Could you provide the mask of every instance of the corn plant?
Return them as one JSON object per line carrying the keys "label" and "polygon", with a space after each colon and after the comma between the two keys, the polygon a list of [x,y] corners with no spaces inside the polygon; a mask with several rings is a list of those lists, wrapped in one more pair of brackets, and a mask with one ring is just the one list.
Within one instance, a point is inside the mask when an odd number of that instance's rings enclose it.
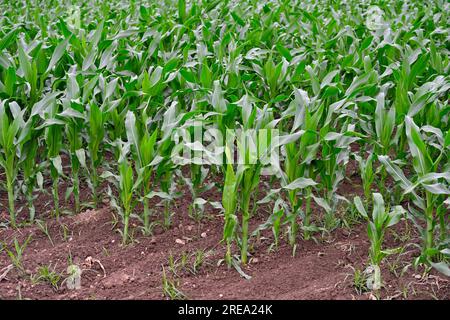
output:
{"label": "corn plant", "polygon": [[36,196],[33,194],[37,187],[42,190],[43,186],[43,178],[42,171],[44,171],[45,165],[38,155],[39,141],[41,134],[41,130],[33,130],[33,125],[31,125],[30,139],[24,143],[21,154],[21,159],[20,163],[23,174],[22,187],[22,191],[27,201],[30,222],[33,222],[35,217],[36,212],[34,202]]}
{"label": "corn plant", "polygon": [[45,139],[47,150],[47,156],[50,166],[50,173],[52,181],[52,192],[54,204],[54,214],[58,219],[60,214],[59,182],[60,176],[63,176],[62,161],[60,154],[62,148],[63,130],[64,122],[57,117],[59,106],[55,100],[54,103],[50,104],[45,113],[46,119],[44,123],[45,129]]}
{"label": "corn plant", "polygon": [[98,168],[101,164],[102,158],[102,152],[101,148],[105,133],[104,125],[106,116],[104,112],[94,103],[91,103],[89,111],[88,141],[88,148],[90,160],[90,168],[91,186],[94,203],[95,207],[98,203],[98,193],[99,183]]}
{"label": "corn plant", "polygon": [[[15,192],[15,184],[19,168],[20,154],[24,144],[30,137],[30,121],[24,122],[23,115],[26,110],[21,110],[18,104],[15,102],[0,101],[0,143],[2,152],[0,154],[0,166],[4,169],[6,176],[6,187],[8,194],[8,199],[10,220],[11,226],[16,227]],[[13,118],[11,121],[7,109]]]}
{"label": "corn plant", "polygon": [[232,265],[232,253],[231,249],[232,243],[235,238],[235,231],[238,224],[238,219],[236,213],[237,206],[238,202],[238,189],[240,184],[241,174],[236,175],[231,164],[228,164],[222,193],[222,205],[224,209],[224,218],[225,222],[223,232],[223,240],[225,240],[227,248],[226,253],[225,259],[229,267]]}
{"label": "corn plant", "polygon": [[[422,218],[426,224],[425,228],[420,227],[420,224],[416,224],[423,236],[423,241],[421,261],[428,261],[432,263],[432,259],[439,251],[435,244],[435,225],[440,224],[441,239],[445,239],[447,234],[447,226],[445,220],[445,209],[442,205],[438,205],[439,201],[443,202],[450,193],[448,186],[450,178],[448,174],[448,161],[447,157],[449,145],[449,135],[447,131],[445,139],[439,129],[434,131],[432,127],[427,127],[421,130],[430,132],[436,136],[436,143],[426,144],[421,133],[421,131],[412,118],[406,116],[405,121],[409,147],[412,159],[412,167],[416,175],[414,181],[410,181],[405,175],[398,165],[397,165],[386,156],[379,156],[379,160],[383,163],[387,170],[404,191],[405,196],[411,194],[414,204],[418,209],[411,207],[414,218]],[[436,147],[438,152],[438,157],[432,157],[431,154]],[[438,171],[442,168],[443,172]]]}
{"label": "corn plant", "polygon": [[371,193],[372,187],[375,177],[375,173],[373,169],[373,162],[375,157],[373,153],[369,153],[365,159],[360,156],[356,154],[354,156],[357,162],[358,162],[359,170],[362,182],[365,200],[369,201]]}
{"label": "corn plant", "polygon": [[142,129],[145,130],[143,134],[139,133],[141,131],[137,126],[136,119],[134,113],[128,111],[125,123],[127,133],[128,141],[133,147],[135,157],[134,158],[136,165],[136,169],[142,180],[142,191],[144,211],[144,232],[149,235],[150,231],[150,216],[149,199],[145,196],[150,193],[152,185],[152,173],[153,169],[152,162],[155,158],[156,154],[156,140],[158,132],[156,129],[151,135],[146,128]]}
{"label": "corn plant", "polygon": [[338,222],[335,214],[341,201],[348,202],[346,198],[337,193],[339,185],[343,180],[345,176],[345,169],[350,157],[350,145],[355,142],[361,139],[362,135],[355,131],[355,125],[350,123],[348,119],[343,125],[340,132],[329,131],[331,126],[327,125],[320,129],[321,158],[318,164],[318,170],[322,180],[321,185],[322,197],[318,196],[313,196],[314,201],[325,210],[324,228],[330,231],[338,226]]}
{"label": "corn plant", "polygon": [[78,84],[74,73],[69,73],[68,87],[66,97],[62,100],[63,110],[60,114],[66,124],[65,125],[65,131],[68,142],[68,147],[70,154],[72,177],[72,185],[71,189],[73,193],[75,206],[74,207],[74,213],[78,213],[80,211],[79,176],[79,171],[81,166],[86,167],[85,160],[85,155],[83,147],[82,135],[81,134],[83,129],[84,119],[83,108],[80,104],[76,102],[80,95],[79,85]]}
{"label": "corn plant", "polygon": [[385,256],[396,252],[395,250],[383,249],[383,243],[385,235],[387,229],[400,221],[401,217],[405,215],[405,210],[400,206],[395,206],[391,212],[389,208],[386,208],[384,200],[381,194],[377,193],[373,193],[373,210],[371,215],[368,214],[360,198],[355,196],[354,201],[355,205],[360,214],[368,221],[367,234],[371,244],[369,251],[370,262],[370,266],[373,270],[373,276],[370,278],[372,282],[370,288],[376,290],[380,290],[382,281],[381,276],[380,265]]}
{"label": "corn plant", "polygon": [[[376,154],[382,154],[380,155],[388,154],[391,149],[392,145],[395,144],[395,139],[393,139],[393,132],[395,127],[396,115],[396,110],[393,106],[389,110],[385,109],[385,95],[382,91],[377,97],[377,104],[374,117],[375,124],[376,140],[375,150]],[[384,167],[382,166],[380,176],[379,187],[386,198],[386,191],[384,187],[386,178],[386,172]],[[401,130],[401,127],[397,128]]]}
{"label": "corn plant", "polygon": [[123,245],[127,244],[130,238],[129,235],[129,221],[136,203],[134,196],[139,189],[142,181],[142,174],[140,174],[136,177],[130,162],[127,157],[130,150],[130,143],[118,140],[113,144],[118,150],[119,157],[117,160],[117,168],[118,174],[116,175],[109,171],[104,171],[100,177],[110,179],[116,186],[119,194],[118,198],[120,204],[117,203],[111,191],[108,192],[112,201],[112,205],[118,212],[122,218],[123,226],[123,230],[121,231],[122,237],[122,243]]}
{"label": "corn plant", "polygon": [[[297,139],[285,145],[286,156],[284,164],[284,172],[286,176],[286,183],[291,183],[302,177],[309,179],[314,179],[317,174],[313,162],[319,148],[317,128],[323,112],[323,107],[316,107],[315,110],[311,110],[312,104],[306,92],[299,90],[295,90],[295,99],[292,103],[297,105],[294,115],[294,122],[292,130],[296,130],[300,128],[303,132],[299,139]],[[289,242],[293,247],[296,243],[298,224],[297,218],[299,214],[304,201],[306,206],[303,218],[304,239],[309,239],[310,235],[311,221],[311,186],[305,186],[305,190],[303,197],[299,197],[299,190],[289,190],[289,199],[291,206],[291,210],[289,236]]]}

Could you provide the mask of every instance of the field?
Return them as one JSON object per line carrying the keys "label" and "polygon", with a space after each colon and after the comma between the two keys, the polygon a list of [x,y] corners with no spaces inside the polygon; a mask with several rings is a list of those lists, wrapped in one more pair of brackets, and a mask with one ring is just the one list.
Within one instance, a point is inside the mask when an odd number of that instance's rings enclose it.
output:
{"label": "field", "polygon": [[181,0],[149,1],[57,1],[7,0],[0,2],[0,236],[0,299],[450,299],[450,245],[449,5],[448,1],[327,1],[323,0],[291,1],[194,1]]}

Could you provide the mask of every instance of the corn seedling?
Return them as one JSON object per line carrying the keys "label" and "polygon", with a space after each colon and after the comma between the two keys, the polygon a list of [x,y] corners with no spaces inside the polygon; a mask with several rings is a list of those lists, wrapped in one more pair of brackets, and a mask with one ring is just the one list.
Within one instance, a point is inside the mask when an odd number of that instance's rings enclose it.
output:
{"label": "corn seedling", "polygon": [[41,231],[41,232],[45,234],[45,235],[49,240],[53,247],[54,245],[54,243],[52,238],[48,229],[48,224],[40,220],[38,220],[37,219],[36,224]]}
{"label": "corn seedling", "polygon": [[178,289],[179,283],[175,280],[173,280],[167,277],[164,267],[162,267],[162,284],[164,296],[172,300],[183,300],[187,298],[185,294],[181,291]]}
{"label": "corn seedling", "polygon": [[5,247],[6,252],[8,255],[12,263],[19,271],[24,272],[23,261],[23,255],[26,248],[28,244],[31,240],[32,239],[31,235],[24,241],[21,245],[17,239],[18,238],[14,238],[14,246],[12,250],[8,249],[10,248]]}
{"label": "corn seedling", "polygon": [[50,284],[54,290],[58,290],[60,281],[62,277],[55,269],[56,267],[55,265],[53,268],[49,265],[39,266],[37,273],[31,277],[33,284],[39,283],[41,282]]}

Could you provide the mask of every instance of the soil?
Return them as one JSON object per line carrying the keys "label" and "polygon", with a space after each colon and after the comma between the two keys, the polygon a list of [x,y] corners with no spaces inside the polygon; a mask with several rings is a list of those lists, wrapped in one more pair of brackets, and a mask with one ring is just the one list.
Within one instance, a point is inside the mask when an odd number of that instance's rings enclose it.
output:
{"label": "soil", "polygon": [[[172,208],[174,214],[171,225],[167,230],[158,225],[154,228],[152,236],[144,236],[140,230],[138,220],[132,220],[133,242],[125,247],[121,243],[120,224],[113,223],[117,218],[113,210],[105,200],[96,210],[88,209],[77,215],[64,215],[57,221],[47,215],[38,216],[48,228],[50,239],[36,224],[24,226],[16,230],[9,228],[0,229],[0,240],[4,245],[0,249],[0,299],[168,299],[168,294],[164,294],[163,278],[188,299],[436,299],[450,299],[450,279],[434,271],[426,273],[421,269],[415,270],[411,263],[419,250],[407,245],[402,253],[389,257],[382,266],[384,287],[377,294],[354,287],[355,270],[363,271],[367,264],[369,243],[366,234],[366,225],[360,221],[348,219],[353,225],[337,228],[330,233],[317,233],[313,239],[307,240],[299,239],[294,257],[293,250],[286,242],[287,236],[282,233],[278,248],[273,247],[274,239],[271,230],[263,230],[258,238],[252,238],[250,263],[241,270],[252,279],[245,279],[233,267],[229,268],[223,262],[225,247],[220,241],[222,236],[223,218],[218,211],[207,205],[203,219],[197,222],[188,216],[191,197],[185,196],[178,198]],[[386,237],[385,247],[392,248],[419,241],[413,227],[403,222],[395,227]],[[66,270],[71,263],[82,267],[81,289],[69,291],[64,280],[67,276]],[[21,245],[31,235],[30,241],[23,252],[22,268],[8,268],[11,262],[6,249],[13,250],[15,238]],[[47,281],[37,280],[38,268],[46,265],[61,276],[55,289]],[[361,194],[359,180],[344,180],[338,193],[344,195]],[[251,231],[266,220],[272,208],[261,206],[252,220]],[[42,194],[38,199],[37,212],[43,212],[51,206],[51,196]],[[220,201],[220,192],[214,188],[202,196],[211,201]],[[195,255],[203,255],[202,264],[194,267]],[[6,195],[2,190],[0,197],[4,209],[7,202]],[[84,189],[81,193],[85,202],[90,190]],[[155,212],[163,212],[154,202],[153,208]],[[7,213],[3,210],[1,220],[7,221]],[[315,213],[320,214],[320,208],[313,206]],[[65,205],[70,210],[71,199]],[[401,239],[402,235],[409,239]]]}

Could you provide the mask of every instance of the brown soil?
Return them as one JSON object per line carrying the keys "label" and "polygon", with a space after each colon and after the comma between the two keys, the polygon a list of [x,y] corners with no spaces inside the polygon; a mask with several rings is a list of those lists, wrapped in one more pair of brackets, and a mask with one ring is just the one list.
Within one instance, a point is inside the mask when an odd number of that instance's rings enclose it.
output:
{"label": "brown soil", "polygon": [[[53,243],[36,225],[26,226],[17,230],[7,229],[0,230],[0,241],[5,244],[0,249],[0,299],[166,299],[163,290],[163,266],[168,279],[189,299],[370,299],[376,297],[371,292],[359,292],[353,287],[354,269],[363,270],[366,264],[369,244],[364,223],[358,223],[348,228],[338,228],[330,234],[317,234],[314,239],[306,241],[299,239],[294,258],[283,234],[278,248],[269,250],[274,239],[271,230],[264,230],[258,239],[252,238],[252,256],[248,265],[242,269],[251,279],[245,279],[233,268],[228,268],[221,260],[224,255],[224,246],[221,242],[223,217],[208,205],[205,210],[206,215],[200,223],[188,218],[188,208],[191,198],[187,196],[178,199],[172,209],[175,213],[171,227],[166,231],[160,226],[155,227],[153,236],[143,236],[138,227],[138,220],[133,221],[134,243],[124,247],[121,245],[120,224],[113,225],[114,212],[105,201],[98,210],[87,210],[75,216],[64,215],[59,221],[51,218],[45,219]],[[423,270],[416,270],[410,265],[418,250],[408,245],[402,255],[395,255],[389,258],[381,268],[385,286],[378,295],[384,299],[450,299],[450,280],[433,271],[424,276]],[[23,258],[23,271],[13,267],[3,278],[2,274],[11,263],[6,251],[13,248],[15,238],[21,244],[31,235],[31,240],[25,250]],[[62,280],[67,276],[66,270],[70,262],[83,267],[81,290],[68,290]],[[406,234],[417,243],[417,236],[412,227],[404,223],[395,227],[386,240],[386,247],[397,247],[405,244],[396,234]],[[48,283],[33,281],[40,266],[51,266],[62,276],[57,290]],[[345,195],[361,193],[356,181],[345,181],[339,193]],[[270,208],[261,207],[252,221],[252,229],[267,219]],[[195,254],[202,249],[206,256],[201,266],[193,270]],[[203,196],[212,201],[220,201],[220,192],[212,190]],[[40,208],[51,199],[47,196],[42,198]],[[6,203],[5,193],[0,194],[2,204]],[[171,257],[179,267],[171,268]],[[186,257],[187,263],[181,267],[182,256]],[[155,212],[161,212],[162,208],[154,206]],[[2,212],[2,220],[7,219],[6,213]],[[319,212],[320,208],[314,207],[315,212]],[[85,190],[81,193],[85,195],[89,192]]]}

